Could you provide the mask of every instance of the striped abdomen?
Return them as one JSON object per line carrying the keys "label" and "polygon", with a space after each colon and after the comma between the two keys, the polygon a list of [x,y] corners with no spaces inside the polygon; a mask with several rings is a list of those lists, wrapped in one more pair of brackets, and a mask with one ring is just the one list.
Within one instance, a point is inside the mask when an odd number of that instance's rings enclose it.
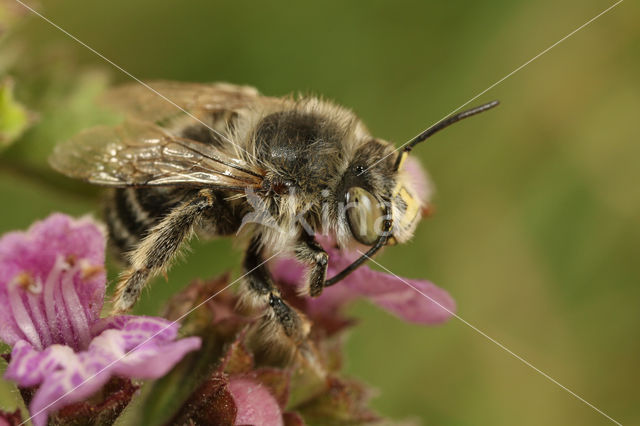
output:
{"label": "striped abdomen", "polygon": [[155,225],[169,212],[188,196],[185,190],[172,187],[158,187],[156,188],[118,188],[110,193],[105,208],[105,220],[108,226],[110,242],[118,259],[127,263],[125,254],[135,248],[142,238],[146,236],[151,227]]}
{"label": "striped abdomen", "polygon": [[[110,243],[114,250],[117,259],[128,264],[126,254],[136,248],[139,242],[170,212],[184,202],[189,200],[197,195],[198,189],[188,189],[173,186],[163,187],[117,188],[110,193],[105,208],[105,219],[108,226]],[[213,205],[196,223],[196,231],[205,237],[232,235],[239,229],[244,209],[242,201],[228,201],[229,193],[217,191],[213,193],[215,199]]]}

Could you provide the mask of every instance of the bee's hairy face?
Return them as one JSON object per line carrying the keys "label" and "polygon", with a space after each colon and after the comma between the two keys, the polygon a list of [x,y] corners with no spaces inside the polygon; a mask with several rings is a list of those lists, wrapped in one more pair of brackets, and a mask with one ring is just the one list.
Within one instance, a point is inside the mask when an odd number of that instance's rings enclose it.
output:
{"label": "bee's hairy face", "polygon": [[337,192],[342,195],[340,202],[344,203],[344,215],[343,220],[347,223],[350,236],[358,242],[368,246],[373,246],[384,231],[384,223],[388,220],[392,221],[392,228],[389,243],[404,242],[411,238],[419,221],[424,201],[418,195],[411,178],[404,169],[394,170],[396,154],[391,143],[376,139],[370,139],[356,150],[348,168],[342,179],[342,189]]}

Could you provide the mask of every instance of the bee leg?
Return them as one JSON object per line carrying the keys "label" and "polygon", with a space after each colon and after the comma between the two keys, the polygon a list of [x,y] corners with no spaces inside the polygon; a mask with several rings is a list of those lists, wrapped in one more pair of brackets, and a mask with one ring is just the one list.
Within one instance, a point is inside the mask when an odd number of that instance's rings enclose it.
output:
{"label": "bee leg", "polygon": [[303,233],[303,237],[296,246],[295,251],[296,258],[300,261],[311,266],[311,271],[309,276],[308,289],[310,297],[316,297],[320,295],[324,287],[328,263],[328,255],[321,246],[317,243],[313,237]]}
{"label": "bee leg", "polygon": [[250,298],[254,306],[269,306],[265,319],[264,328],[270,328],[275,322],[279,327],[290,340],[297,346],[304,343],[311,327],[305,316],[289,306],[282,298],[279,291],[274,285],[266,265],[262,264],[263,260],[258,239],[253,239],[245,256],[243,265],[248,274],[246,281],[247,289],[249,293],[246,297]]}
{"label": "bee leg", "polygon": [[117,286],[114,298],[114,312],[124,312],[131,308],[135,303],[148,280],[160,272],[165,271],[183,242],[193,231],[194,225],[204,212],[212,206],[214,198],[210,190],[201,190],[195,197],[177,206],[161,221],[149,230],[148,234],[129,255],[131,268],[122,277]]}

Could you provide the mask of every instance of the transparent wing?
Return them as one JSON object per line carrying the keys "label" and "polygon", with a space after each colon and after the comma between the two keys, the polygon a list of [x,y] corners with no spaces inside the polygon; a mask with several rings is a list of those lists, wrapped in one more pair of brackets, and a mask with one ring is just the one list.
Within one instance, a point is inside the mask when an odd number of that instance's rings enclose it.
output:
{"label": "transparent wing", "polygon": [[161,125],[185,114],[184,110],[201,119],[207,113],[223,110],[233,110],[256,103],[261,97],[257,90],[248,86],[240,86],[224,83],[205,84],[167,81],[152,81],[146,83],[152,90],[136,82],[123,85],[110,90],[106,94],[103,99],[106,104],[125,114],[126,117],[152,122]]}
{"label": "transparent wing", "polygon": [[50,158],[50,164],[58,171],[70,177],[84,180],[95,184],[111,186],[134,186],[178,184],[198,186],[211,186],[229,189],[241,190],[248,187],[258,187],[262,182],[262,173],[241,159],[235,158],[209,144],[175,136],[155,125],[146,122],[128,121],[117,127],[98,126],[82,132],[70,140],[57,146]]}

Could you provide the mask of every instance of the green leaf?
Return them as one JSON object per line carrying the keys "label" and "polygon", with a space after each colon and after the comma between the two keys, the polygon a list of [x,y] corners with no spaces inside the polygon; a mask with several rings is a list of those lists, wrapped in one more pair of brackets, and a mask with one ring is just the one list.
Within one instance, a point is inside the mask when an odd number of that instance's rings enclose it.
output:
{"label": "green leaf", "polygon": [[15,100],[13,92],[14,85],[13,80],[9,78],[5,78],[0,85],[0,150],[4,149],[18,139],[28,127],[32,121],[30,118],[30,114],[25,107]]}
{"label": "green leaf", "polygon": [[[6,380],[3,378],[7,365],[4,355],[0,359],[0,412],[4,412],[8,416],[13,416],[18,411],[22,413],[22,418],[28,418],[28,412],[20,393],[14,383]],[[9,347],[1,341],[0,344],[0,354],[9,353]],[[0,419],[3,419],[2,414],[0,414]]]}
{"label": "green leaf", "polygon": [[98,104],[97,99],[108,86],[108,75],[99,71],[82,71],[77,73],[73,81],[69,82],[64,70],[52,70],[49,79],[43,77],[43,83],[33,81],[33,76],[20,78],[20,98],[38,113],[38,122],[25,132],[19,143],[14,144],[11,149],[6,151],[5,156],[12,161],[38,169],[50,170],[47,160],[55,145],[70,138],[82,130],[100,124],[113,124],[119,122],[119,117]]}

